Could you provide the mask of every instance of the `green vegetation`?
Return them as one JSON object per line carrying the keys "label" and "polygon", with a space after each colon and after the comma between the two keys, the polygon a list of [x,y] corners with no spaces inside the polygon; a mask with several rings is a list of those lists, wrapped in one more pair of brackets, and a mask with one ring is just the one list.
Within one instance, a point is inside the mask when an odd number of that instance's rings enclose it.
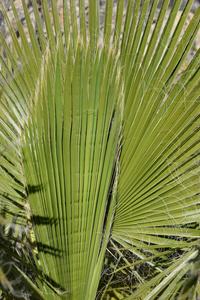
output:
{"label": "green vegetation", "polygon": [[8,299],[69,299],[73,300],[112,299],[164,299],[195,299],[200,293],[199,276],[199,226],[200,214],[199,179],[200,139],[199,130],[200,104],[199,99],[200,81],[199,49],[184,72],[181,68],[192,46],[200,25],[200,6],[182,36],[184,24],[193,1],[188,1],[175,30],[173,26],[182,0],[176,0],[165,23],[169,0],[164,1],[156,22],[154,18],[158,1],[129,0],[123,23],[124,0],[118,0],[115,27],[112,35],[113,1],[108,0],[106,5],[104,32],[102,38],[99,25],[99,0],[89,0],[89,24],[87,29],[84,0],[79,0],[80,20],[77,14],[75,0],[63,1],[64,29],[63,33],[55,0],[51,0],[53,18],[50,14],[47,0],[42,1],[42,5],[46,30],[44,31],[38,10],[36,0],[32,0],[37,26],[38,37],[32,25],[25,1],[22,0],[30,41],[24,31],[12,1],[12,9],[16,19],[20,40],[16,36],[1,0],[1,6],[12,40],[12,47],[8,46],[2,34],[0,34],[2,48],[0,78],[0,221],[1,229],[0,252],[0,283],[2,294]]}

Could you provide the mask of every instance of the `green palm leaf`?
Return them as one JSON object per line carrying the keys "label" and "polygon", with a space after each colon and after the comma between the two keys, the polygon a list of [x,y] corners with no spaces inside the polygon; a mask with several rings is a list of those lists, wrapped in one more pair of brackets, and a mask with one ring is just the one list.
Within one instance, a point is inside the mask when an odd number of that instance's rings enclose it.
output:
{"label": "green palm leaf", "polygon": [[[168,9],[169,1],[163,1],[161,9],[157,10],[158,1],[131,1],[118,0],[116,13],[111,0],[106,1],[104,31],[100,32],[100,1],[89,0],[89,17],[85,13],[85,1],[79,0],[79,12],[76,8],[76,1],[63,1],[63,25],[60,21],[56,1],[51,0],[51,11],[46,0],[42,1],[43,23],[35,0],[32,2],[38,33],[36,37],[25,0],[22,1],[29,36],[28,40],[12,0],[11,4],[20,37],[17,37],[1,0],[1,6],[12,40],[12,47],[8,46],[2,32],[0,36],[1,44],[6,54],[0,56],[1,69],[0,74],[1,101],[0,124],[1,128],[0,149],[0,209],[7,208],[9,212],[5,220],[12,222],[12,212],[23,215],[21,226],[25,226],[26,215],[30,214],[34,235],[34,250],[30,250],[35,260],[29,266],[34,275],[33,281],[22,270],[22,266],[13,263],[13,277],[21,275],[32,296],[23,296],[32,299],[129,299],[175,299],[199,293],[198,271],[193,272],[190,279],[186,280],[193,265],[198,270],[199,216],[199,71],[199,49],[184,72],[182,66],[193,44],[200,25],[200,6],[196,11],[188,27],[183,29],[193,1],[188,0],[182,14],[179,10],[182,1],[174,1],[172,9]],[[8,298],[8,291],[15,297],[15,289],[19,292],[21,285],[13,287],[1,267],[0,271],[1,287]],[[4,235],[12,239],[7,230]],[[30,212],[24,209],[30,205]],[[109,273],[105,280],[104,273]],[[11,261],[14,254],[10,253]]]}

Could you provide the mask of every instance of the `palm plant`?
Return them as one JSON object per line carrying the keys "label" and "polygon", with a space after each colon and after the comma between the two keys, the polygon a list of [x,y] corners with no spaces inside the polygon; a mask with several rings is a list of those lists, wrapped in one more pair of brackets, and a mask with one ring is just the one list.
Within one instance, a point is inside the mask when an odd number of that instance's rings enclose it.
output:
{"label": "palm plant", "polygon": [[[199,195],[199,99],[200,51],[198,50],[184,72],[181,68],[193,44],[200,25],[200,6],[196,11],[187,28],[182,31],[193,1],[188,0],[175,27],[174,21],[180,13],[181,0],[174,1],[173,7],[168,11],[169,0],[164,1],[155,20],[158,1],[129,0],[126,7],[124,0],[118,0],[115,22],[112,29],[113,11],[113,0],[106,1],[104,31],[101,35],[99,23],[100,17],[99,0],[89,0],[89,19],[85,13],[85,0],[79,0],[79,17],[77,13],[75,0],[63,0],[63,24],[61,24],[55,0],[51,0],[52,16],[46,0],[41,1],[45,24],[44,30],[36,1],[32,1],[37,27],[38,37],[31,22],[26,3],[22,0],[29,36],[27,37],[21,24],[14,3],[10,0],[21,40],[18,40],[1,0],[1,6],[12,40],[12,47],[8,46],[2,32],[0,36],[2,48],[0,79],[1,106],[0,119],[1,132],[0,147],[0,201],[1,217],[0,222],[2,230],[0,279],[2,292],[9,299],[135,299],[193,299],[200,294],[200,287],[198,281],[200,200]],[[31,238],[26,230],[22,237],[21,228],[27,228],[27,216],[32,227]]]}

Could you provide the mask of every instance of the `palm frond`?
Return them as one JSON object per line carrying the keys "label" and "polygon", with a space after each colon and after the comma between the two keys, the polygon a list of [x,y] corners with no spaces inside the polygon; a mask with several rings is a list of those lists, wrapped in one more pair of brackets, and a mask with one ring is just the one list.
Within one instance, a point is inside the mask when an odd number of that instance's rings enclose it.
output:
{"label": "palm frond", "polygon": [[[13,220],[12,210],[21,217],[23,225],[29,212],[34,233],[35,253],[30,250],[35,260],[29,266],[34,275],[34,280],[27,277],[20,264],[13,264],[14,279],[19,274],[34,296],[22,295],[26,298],[49,299],[113,299],[171,299],[182,298],[190,293],[194,297],[199,291],[198,272],[191,273],[191,280],[187,279],[191,267],[198,268],[199,219],[200,215],[199,202],[199,65],[200,51],[198,50],[184,71],[183,64],[194,42],[200,26],[200,8],[199,6],[186,29],[185,24],[193,2],[189,0],[180,12],[181,0],[174,1],[173,7],[169,10],[169,0],[165,0],[158,11],[158,1],[119,0],[115,11],[113,0],[106,1],[103,33],[100,24],[100,1],[88,0],[89,16],[85,14],[86,1],[80,0],[77,9],[75,0],[63,0],[63,25],[58,12],[56,1],[52,0],[49,8],[47,0],[42,1],[43,22],[35,0],[32,1],[38,35],[36,35],[25,0],[22,1],[29,36],[25,33],[13,1],[11,6],[19,34],[19,40],[1,0],[1,7],[12,41],[11,48],[7,44],[5,37],[0,32],[0,38],[3,49],[0,56],[0,94],[1,98],[0,126],[1,130],[0,147],[0,209],[6,208],[5,222]],[[1,266],[1,286],[5,293],[20,291],[21,285],[13,287]],[[108,269],[112,270],[105,283],[104,274]],[[30,212],[24,209],[30,205]],[[130,272],[132,280],[127,279]]]}

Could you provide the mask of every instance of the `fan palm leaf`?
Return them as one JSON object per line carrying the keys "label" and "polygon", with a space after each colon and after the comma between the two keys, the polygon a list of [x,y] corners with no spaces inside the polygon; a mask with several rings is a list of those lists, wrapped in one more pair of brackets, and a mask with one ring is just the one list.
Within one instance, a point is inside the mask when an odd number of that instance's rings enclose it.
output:
{"label": "fan palm leaf", "polygon": [[[157,10],[158,1],[118,1],[114,20],[113,0],[106,1],[104,30],[103,35],[100,29],[100,12],[99,1],[89,0],[89,18],[85,13],[85,0],[80,0],[78,12],[75,0],[63,1],[63,25],[60,21],[56,1],[52,0],[50,9],[47,0],[42,1],[43,23],[35,0],[32,1],[38,34],[34,30],[25,0],[22,1],[29,37],[25,33],[13,1],[10,2],[20,37],[18,40],[2,1],[1,7],[13,43],[9,47],[4,36],[0,34],[1,43],[5,53],[0,56],[1,70],[0,74],[1,104],[0,124],[1,128],[0,187],[1,211],[5,206],[9,212],[6,216],[6,229],[12,221],[12,210],[18,215],[30,215],[34,234],[33,239],[34,247],[32,251],[35,266],[30,267],[34,275],[34,280],[29,279],[21,267],[12,262],[15,278],[20,273],[29,291],[33,289],[33,296],[22,294],[24,298],[37,299],[124,299],[174,299],[199,293],[198,268],[199,219],[200,215],[199,202],[199,64],[200,54],[198,50],[184,72],[182,67],[198,33],[200,24],[200,6],[196,11],[188,27],[184,27],[193,2],[188,0],[182,12],[180,10],[181,1],[177,0],[169,10],[169,0],[163,1],[161,8]],[[1,286],[5,293],[16,294],[7,275],[1,267]],[[195,266],[195,271],[191,273],[191,281],[186,280],[190,271]],[[19,224],[26,226],[23,217]],[[20,291],[21,285],[14,287]]]}

